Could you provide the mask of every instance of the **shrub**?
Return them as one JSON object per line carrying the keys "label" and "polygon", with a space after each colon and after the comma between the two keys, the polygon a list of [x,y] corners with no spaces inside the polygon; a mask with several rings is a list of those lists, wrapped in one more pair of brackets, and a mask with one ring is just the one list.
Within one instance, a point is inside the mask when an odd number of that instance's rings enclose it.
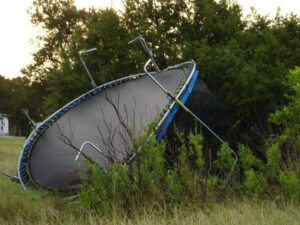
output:
{"label": "shrub", "polygon": [[245,172],[246,171],[247,171],[254,168],[257,170],[264,171],[263,164],[262,160],[258,159],[248,147],[244,145],[240,144],[239,147],[239,153],[241,165]]}
{"label": "shrub", "polygon": [[80,208],[85,209],[92,209],[104,214],[110,211],[111,207],[112,207],[111,194],[111,190],[110,186],[111,180],[109,174],[96,164],[89,164],[89,174],[88,174],[90,178],[88,182],[83,184],[83,186],[81,190],[79,201],[80,201]]}
{"label": "shrub", "polygon": [[172,166],[166,164],[165,155],[166,146],[164,141],[157,143],[154,135],[150,136],[145,132],[137,139],[133,139],[133,151],[135,154],[135,160],[129,164],[121,162],[112,165],[109,171],[105,171],[99,167],[96,163],[92,163],[89,167],[89,174],[90,180],[83,185],[80,199],[82,208],[93,209],[104,214],[113,209],[122,209],[128,212],[134,207],[142,205],[170,204],[200,202],[202,193],[208,188],[208,198],[213,200],[212,192],[215,186],[215,180],[211,178],[205,187],[205,163],[202,152],[202,145],[203,139],[200,134],[188,134],[187,143],[180,146],[178,156]]}
{"label": "shrub", "polygon": [[[281,170],[281,156],[279,144],[275,143],[267,149],[267,164],[255,156],[247,146],[239,145],[240,161],[240,169],[235,164],[235,159],[231,149],[227,143],[223,144],[217,153],[217,157],[213,162],[214,167],[211,171],[203,156],[203,137],[199,134],[190,133],[185,140],[181,135],[181,144],[178,149],[178,153],[171,164],[166,162],[166,146],[164,141],[157,143],[154,135],[148,136],[149,132],[142,134],[140,138],[133,139],[133,150],[136,158],[129,164],[122,162],[113,164],[109,170],[105,171],[94,163],[90,165],[89,174],[91,179],[83,186],[80,199],[82,208],[89,209],[94,209],[101,213],[106,214],[115,209],[121,212],[128,213],[141,206],[172,206],[176,204],[212,204],[225,197],[241,197],[241,194],[262,199],[267,192],[271,196],[277,196],[277,191],[282,189],[282,195],[284,199],[300,201],[300,179],[295,172]],[[242,172],[244,176],[238,177]]]}
{"label": "shrub", "polygon": [[279,180],[282,190],[282,194],[284,198],[284,199],[294,201],[296,202],[300,200],[300,178],[296,173],[292,171],[288,171],[284,170],[285,171],[281,171],[279,175]]}
{"label": "shrub", "polygon": [[299,168],[300,160],[300,152],[299,148],[300,144],[300,86],[300,67],[296,67],[295,69],[290,71],[287,77],[286,84],[286,89],[289,90],[288,95],[286,96],[289,101],[287,105],[278,110],[274,113],[270,115],[270,120],[281,127],[283,131],[276,137],[276,140],[279,144],[283,152],[285,159],[287,159],[285,163],[290,167],[299,172],[300,172],[300,166]]}
{"label": "shrub", "polygon": [[212,204],[217,202],[217,189],[218,181],[219,179],[215,176],[208,176],[208,178],[206,180],[206,200],[207,204]]}
{"label": "shrub", "polygon": [[256,157],[248,147],[240,144],[239,147],[240,160],[242,169],[243,169],[244,175],[243,185],[245,193],[249,196],[252,196],[261,198],[266,191],[267,183],[267,182],[264,175],[265,169],[262,161]]}
{"label": "shrub", "polygon": [[203,138],[201,134],[200,133],[196,134],[190,133],[188,136],[190,151],[194,158],[194,166],[196,170],[200,173],[203,173],[204,171],[205,161],[203,155]]}
{"label": "shrub", "polygon": [[136,188],[135,184],[131,182],[129,174],[129,166],[126,164],[121,163],[117,163],[112,166],[111,173],[111,182],[112,188],[111,186],[112,196],[112,204],[117,208],[130,209],[133,204],[134,206],[136,201],[135,196]]}
{"label": "shrub", "polygon": [[164,198],[161,191],[163,186],[163,181],[166,175],[164,154],[166,147],[164,141],[157,143],[154,135],[153,135],[145,141],[140,147],[140,152],[138,152],[138,174],[134,174],[134,176],[138,176],[139,182],[139,187],[142,192],[144,197],[149,201],[160,201]]}
{"label": "shrub", "polygon": [[229,143],[223,143],[221,147],[217,154],[217,159],[216,159],[214,164],[217,170],[220,177],[224,179],[231,178],[231,180],[235,180],[236,178],[237,172],[236,168],[233,168],[234,165],[236,160],[232,154],[232,151],[228,144]]}
{"label": "shrub", "polygon": [[284,132],[280,135],[278,139],[280,143],[287,142],[285,141],[290,141],[294,142],[294,141],[300,133],[300,123],[299,125],[300,117],[300,67],[296,67],[295,69],[290,71],[287,77],[286,84],[286,88],[290,90],[287,96],[289,103],[278,110],[270,116],[270,120],[275,123],[284,126]]}
{"label": "shrub", "polygon": [[275,182],[278,180],[278,176],[280,171],[280,168],[281,155],[280,151],[279,146],[277,143],[272,145],[266,150],[267,152],[267,159],[266,174],[270,182]]}
{"label": "shrub", "polygon": [[183,197],[182,187],[178,173],[174,170],[168,170],[166,178],[167,185],[168,189],[169,199],[171,203],[179,203],[182,201]]}
{"label": "shrub", "polygon": [[261,198],[265,192],[266,190],[267,185],[266,180],[263,173],[259,172],[257,172],[253,169],[250,169],[245,171],[245,174],[244,187],[247,194],[248,195],[257,197]]}

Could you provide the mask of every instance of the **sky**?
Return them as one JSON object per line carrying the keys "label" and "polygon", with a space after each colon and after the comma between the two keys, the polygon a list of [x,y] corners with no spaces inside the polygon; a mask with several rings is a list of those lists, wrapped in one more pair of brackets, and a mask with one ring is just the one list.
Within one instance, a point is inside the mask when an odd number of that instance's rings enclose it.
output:
{"label": "sky", "polygon": [[[39,31],[31,25],[30,17],[27,13],[28,8],[32,4],[33,0],[4,0],[0,2],[0,27],[1,31],[0,38],[0,75],[3,75],[8,78],[16,77],[21,75],[21,68],[31,63],[32,63],[32,54],[35,49],[34,44],[34,40]],[[275,16],[278,6],[280,7],[283,15],[288,14],[292,12],[296,14],[300,15],[300,5],[299,0],[236,0],[242,7],[244,16],[248,15],[251,11],[251,7],[254,6],[261,15],[268,15],[271,17]],[[81,8],[85,8],[93,6],[96,7],[108,7],[112,6],[118,10],[122,10],[122,0],[75,0],[77,7]]]}

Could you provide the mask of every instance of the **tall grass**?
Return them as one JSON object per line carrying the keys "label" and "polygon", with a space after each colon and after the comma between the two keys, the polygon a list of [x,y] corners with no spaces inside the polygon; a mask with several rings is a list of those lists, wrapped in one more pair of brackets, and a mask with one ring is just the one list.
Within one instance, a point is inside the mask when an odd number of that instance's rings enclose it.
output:
{"label": "tall grass", "polygon": [[[275,202],[269,201],[261,202],[244,200],[244,201],[231,200],[221,204],[214,204],[207,207],[184,206],[178,205],[168,210],[158,207],[154,208],[141,208],[132,213],[130,218],[117,212],[114,208],[107,216],[103,217],[92,211],[86,212],[81,212],[72,208],[70,204],[63,204],[64,199],[44,192],[31,190],[23,190],[21,186],[12,182],[4,176],[0,176],[0,225],[24,225],[30,224],[35,225],[54,224],[69,225],[89,224],[93,225],[100,224],[106,225],[121,224],[127,225],[134,224],[148,225],[157,224],[197,224],[201,225],[212,224],[239,224],[248,225],[261,224],[265,225],[288,224],[300,224],[300,207],[291,203],[277,205]],[[11,139],[0,138],[0,172],[6,172],[12,174],[16,173],[17,162],[20,150],[25,139]]]}
{"label": "tall grass", "polygon": [[20,151],[22,146],[24,142],[24,139],[16,138],[0,138],[0,170],[1,174],[0,178],[0,223],[5,224],[4,221],[11,224],[15,223],[19,220],[25,220],[29,222],[33,222],[37,220],[44,211],[49,209],[48,203],[51,198],[45,197],[45,194],[40,192],[34,191],[26,191],[18,184],[12,182],[6,177],[2,175],[3,172],[13,175],[15,175],[17,170],[17,163]]}

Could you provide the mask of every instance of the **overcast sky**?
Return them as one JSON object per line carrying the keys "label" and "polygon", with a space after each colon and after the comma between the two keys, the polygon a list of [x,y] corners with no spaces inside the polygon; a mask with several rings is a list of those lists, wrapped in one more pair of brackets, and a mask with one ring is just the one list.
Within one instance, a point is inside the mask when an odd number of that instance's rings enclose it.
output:
{"label": "overcast sky", "polygon": [[[15,77],[21,75],[20,70],[22,67],[32,62],[31,54],[34,52],[34,47],[31,40],[37,35],[37,31],[32,26],[30,22],[30,17],[26,12],[33,0],[5,0],[0,2],[0,26],[1,30],[0,41],[0,75],[3,75],[9,78]],[[276,10],[278,6],[280,7],[283,15],[287,14],[291,12],[300,15],[300,4],[299,0],[236,0],[243,8],[244,15],[249,14],[251,6],[254,6],[258,11],[260,13],[264,15],[268,14],[272,17],[276,14]],[[112,6],[121,10],[122,6],[121,0],[74,0],[79,8],[94,6],[97,7],[105,7]]]}

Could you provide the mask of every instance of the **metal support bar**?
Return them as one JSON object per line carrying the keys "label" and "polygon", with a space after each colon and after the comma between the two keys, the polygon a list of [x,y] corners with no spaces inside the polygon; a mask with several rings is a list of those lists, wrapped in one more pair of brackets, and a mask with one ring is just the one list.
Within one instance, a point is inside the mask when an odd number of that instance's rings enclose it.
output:
{"label": "metal support bar", "polygon": [[[162,85],[148,72],[147,68],[151,61],[151,59],[150,59],[145,63],[144,68],[144,70],[147,75],[165,92],[168,97],[169,97],[179,105],[182,109],[188,113],[210,132],[221,144],[225,144],[224,139],[223,141],[219,135],[218,135],[204,122],[187,107],[181,100],[177,98],[173,95]],[[230,150],[234,156],[235,157],[235,161],[231,169],[231,170],[226,179],[226,182],[231,175],[237,162],[237,155],[230,147]]]}
{"label": "metal support bar", "polygon": [[91,83],[92,87],[96,88],[97,86],[97,85],[92,76],[86,65],[86,64],[82,57],[82,54],[86,54],[97,50],[97,48],[93,48],[91,49],[79,51],[79,56],[82,63],[91,81]]}
{"label": "metal support bar", "polygon": [[87,141],[86,141],[84,142],[83,142],[77,155],[75,158],[75,161],[77,161],[81,153],[82,152],[85,145],[90,145],[92,147],[98,152],[102,154],[103,152],[95,145],[91,142]]}
{"label": "metal support bar", "polygon": [[7,177],[13,182],[20,183],[20,178],[17,176],[13,176],[3,172],[2,174]]}
{"label": "metal support bar", "polygon": [[157,71],[161,71],[160,70],[157,64],[154,59],[154,56],[152,51],[148,46],[145,40],[142,36],[140,36],[134,39],[127,43],[129,44],[129,45],[137,41],[141,44],[143,49],[146,53],[153,63]]}
{"label": "metal support bar", "polygon": [[32,119],[31,118],[29,115],[29,113],[28,109],[22,109],[21,112],[26,116],[29,121],[29,122],[34,129],[38,126],[37,125],[36,122]]}

